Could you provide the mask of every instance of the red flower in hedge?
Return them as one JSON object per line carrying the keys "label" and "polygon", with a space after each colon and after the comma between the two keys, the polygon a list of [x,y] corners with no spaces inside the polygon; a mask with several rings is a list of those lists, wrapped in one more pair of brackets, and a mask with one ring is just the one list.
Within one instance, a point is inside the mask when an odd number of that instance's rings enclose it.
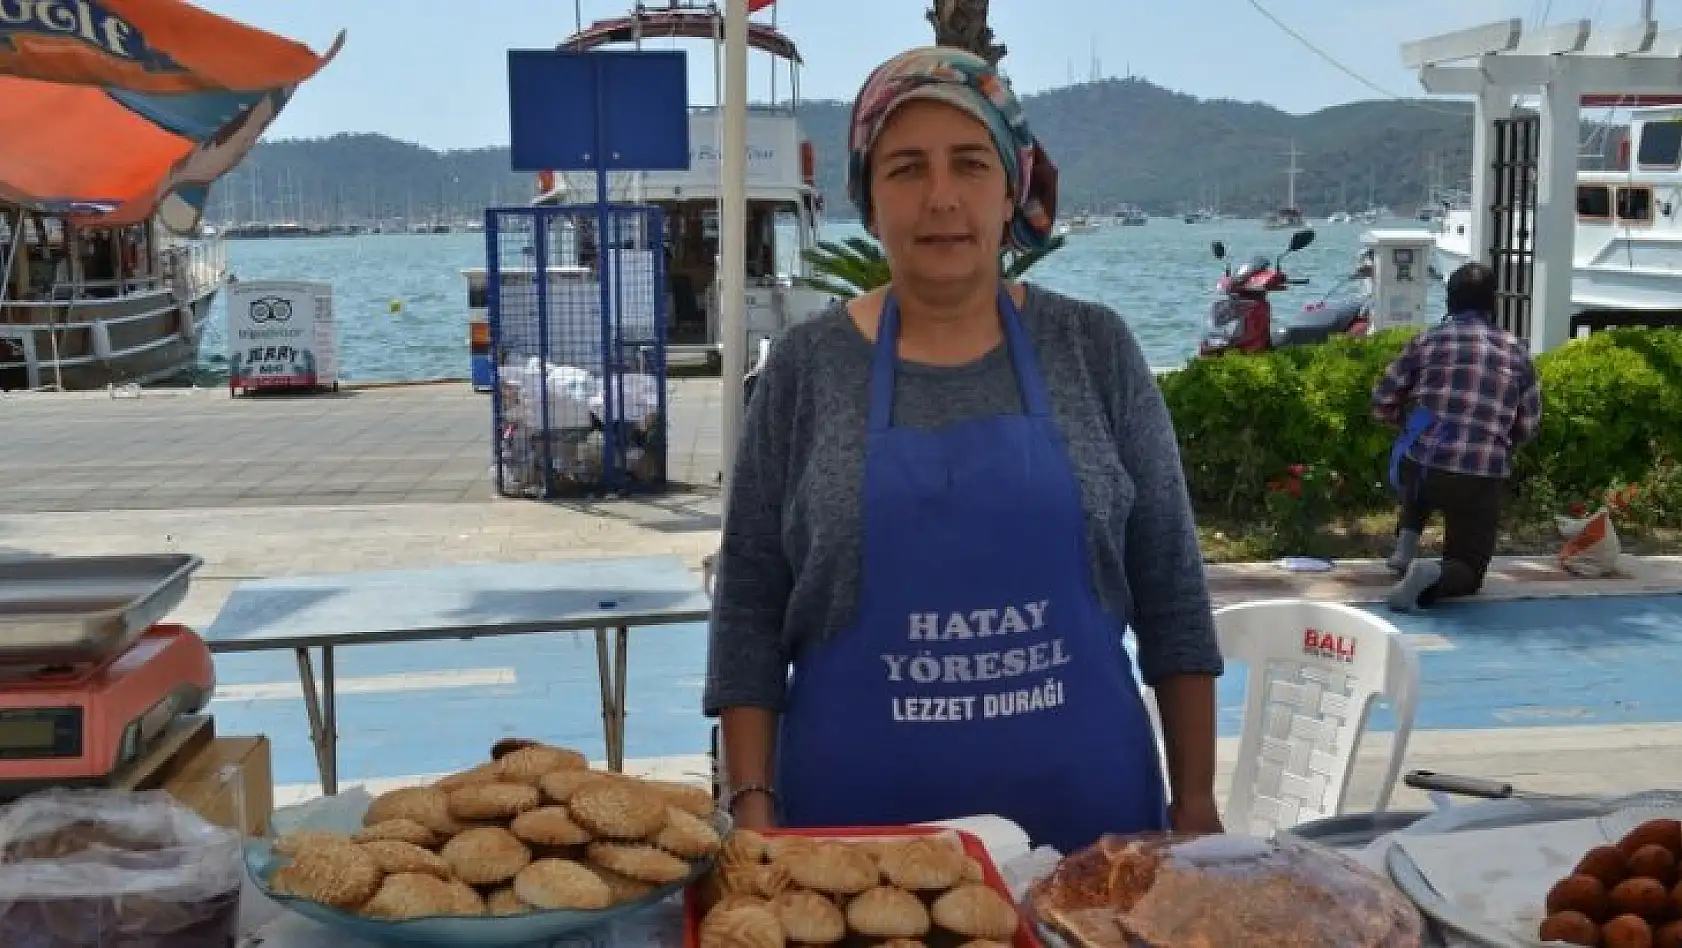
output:
{"label": "red flower in hedge", "polygon": [[1306,466],[1302,464],[1294,464],[1289,466],[1288,473],[1295,477],[1300,477],[1304,475],[1306,471]]}
{"label": "red flower in hedge", "polygon": [[1569,508],[1570,515],[1577,518],[1581,518],[1587,515],[1587,506],[1582,502],[1573,502]]}

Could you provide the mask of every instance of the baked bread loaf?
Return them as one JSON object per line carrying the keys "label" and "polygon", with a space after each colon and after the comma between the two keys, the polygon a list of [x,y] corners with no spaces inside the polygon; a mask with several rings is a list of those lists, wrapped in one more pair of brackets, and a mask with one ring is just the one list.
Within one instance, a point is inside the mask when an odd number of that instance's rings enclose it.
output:
{"label": "baked bread loaf", "polygon": [[1027,900],[1035,917],[1079,948],[1195,948],[1244,945],[1248,948],[1420,948],[1422,923],[1413,904],[1384,878],[1339,853],[1297,840],[1274,841],[1238,836],[1184,837],[1167,833],[1132,837],[1106,836],[1091,846],[1065,857],[1051,874],[1031,887]]}

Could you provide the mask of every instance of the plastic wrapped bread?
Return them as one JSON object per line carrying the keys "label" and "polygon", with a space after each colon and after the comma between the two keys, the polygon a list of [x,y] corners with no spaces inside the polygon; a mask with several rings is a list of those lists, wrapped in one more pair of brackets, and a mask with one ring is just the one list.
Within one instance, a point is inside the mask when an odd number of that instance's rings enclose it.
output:
{"label": "plastic wrapped bread", "polygon": [[1420,948],[1423,924],[1414,905],[1386,879],[1340,853],[1296,839],[1268,840],[1239,836],[1145,835],[1104,837],[1090,847],[1065,857],[1048,876],[1030,886],[1027,905],[1038,923],[1063,937],[1074,948],[1213,948],[1242,945],[1246,948]]}

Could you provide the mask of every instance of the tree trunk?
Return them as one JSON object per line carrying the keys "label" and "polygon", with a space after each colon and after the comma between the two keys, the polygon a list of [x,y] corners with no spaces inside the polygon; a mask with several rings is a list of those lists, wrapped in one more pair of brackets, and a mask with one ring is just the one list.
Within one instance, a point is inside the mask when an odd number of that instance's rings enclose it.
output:
{"label": "tree trunk", "polygon": [[996,67],[1007,52],[1006,46],[993,44],[993,33],[987,24],[988,0],[933,0],[933,5],[926,15],[933,28],[937,45],[961,48],[980,56]]}

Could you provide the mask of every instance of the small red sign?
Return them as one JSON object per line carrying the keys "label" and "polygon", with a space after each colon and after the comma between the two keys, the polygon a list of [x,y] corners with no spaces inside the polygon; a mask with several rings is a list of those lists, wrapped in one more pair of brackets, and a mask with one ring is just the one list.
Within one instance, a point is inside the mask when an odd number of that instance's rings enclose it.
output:
{"label": "small red sign", "polygon": [[1357,639],[1352,636],[1344,636],[1322,631],[1309,627],[1304,634],[1303,653],[1309,656],[1352,664],[1355,658],[1357,647]]}

